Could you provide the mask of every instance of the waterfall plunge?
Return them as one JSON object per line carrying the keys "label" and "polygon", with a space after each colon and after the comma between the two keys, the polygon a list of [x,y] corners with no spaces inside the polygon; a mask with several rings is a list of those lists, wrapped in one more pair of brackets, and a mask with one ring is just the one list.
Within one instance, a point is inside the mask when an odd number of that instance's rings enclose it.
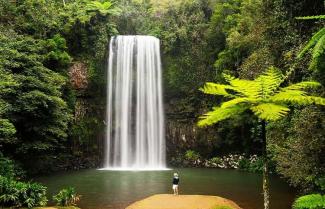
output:
{"label": "waterfall plunge", "polygon": [[108,70],[107,101],[107,116],[105,162],[105,169],[140,170],[150,170],[165,169],[165,147],[164,124],[164,117],[162,95],[162,82],[160,52],[160,43],[159,39],[149,36],[116,36],[111,39],[109,50]]}

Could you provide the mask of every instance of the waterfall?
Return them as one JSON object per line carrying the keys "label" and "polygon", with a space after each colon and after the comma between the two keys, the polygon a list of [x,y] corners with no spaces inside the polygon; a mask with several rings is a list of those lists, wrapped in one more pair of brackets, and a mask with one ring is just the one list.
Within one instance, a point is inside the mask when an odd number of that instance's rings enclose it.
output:
{"label": "waterfall", "polygon": [[124,169],[130,170],[144,169],[165,169],[165,147],[164,124],[164,116],[162,96],[162,79],[160,51],[160,40],[151,36],[116,36],[111,39],[109,47],[108,69],[107,76],[108,83],[107,88],[107,109],[106,130],[105,169]]}

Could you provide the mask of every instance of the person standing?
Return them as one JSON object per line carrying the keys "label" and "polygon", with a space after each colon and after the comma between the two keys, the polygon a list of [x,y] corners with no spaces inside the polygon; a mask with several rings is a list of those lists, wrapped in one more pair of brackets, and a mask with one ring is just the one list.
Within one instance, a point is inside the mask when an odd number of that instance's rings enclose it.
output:
{"label": "person standing", "polygon": [[173,182],[172,181],[173,184],[172,189],[173,187],[174,195],[178,195],[178,191],[179,191],[178,187],[179,181],[179,177],[177,173],[174,173]]}

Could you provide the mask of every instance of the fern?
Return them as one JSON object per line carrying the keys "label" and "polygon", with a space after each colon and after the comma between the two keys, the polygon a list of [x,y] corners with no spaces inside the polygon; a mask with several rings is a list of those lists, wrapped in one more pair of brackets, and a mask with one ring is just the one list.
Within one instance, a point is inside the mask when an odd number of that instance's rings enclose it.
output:
{"label": "fern", "polygon": [[304,82],[300,82],[295,84],[292,84],[289,86],[281,89],[286,90],[299,90],[310,89],[308,88],[312,89],[317,88],[321,86],[320,83],[312,81],[302,81]]}
{"label": "fern", "polygon": [[220,121],[234,116],[240,114],[246,110],[247,109],[243,106],[239,105],[235,105],[227,108],[217,107],[216,106],[213,110],[213,111],[208,112],[199,118],[201,118],[202,119],[198,122],[198,126],[202,127],[214,124]]}
{"label": "fern", "polygon": [[[301,57],[306,54],[306,52],[315,46],[325,35],[325,28],[320,29],[316,34],[313,35],[313,36],[309,41],[307,44],[301,51],[298,55],[297,57],[299,58],[303,58]],[[315,53],[314,51],[313,53]]]}
{"label": "fern", "polygon": [[109,1],[101,2],[97,1],[93,1],[89,3],[88,3],[86,7],[86,10],[91,12],[95,11],[95,12],[97,11],[102,15],[104,16],[109,14],[118,15],[120,13],[119,9],[115,8],[113,8],[113,3]]}
{"label": "fern", "polygon": [[234,90],[231,86],[227,85],[217,84],[209,82],[208,82],[203,86],[205,87],[198,89],[201,91],[205,93],[205,94],[220,95],[227,97],[235,97],[235,96],[228,93],[227,90],[227,89],[232,90]]}
{"label": "fern", "polygon": [[290,85],[283,88],[280,87],[284,80],[284,76],[278,68],[270,67],[267,71],[254,80],[243,80],[226,75],[224,75],[226,80],[229,84],[229,85],[211,83],[206,83],[203,89],[201,89],[204,93],[209,94],[223,96],[231,100],[224,102],[218,107],[214,107],[212,111],[208,112],[201,117],[198,123],[199,126],[206,126],[214,124],[222,120],[233,117],[247,110],[250,110],[259,118],[266,121],[275,121],[285,116],[289,111],[287,105],[291,104],[304,105],[309,105],[314,104],[321,105],[325,105],[325,98],[308,95],[307,89],[313,89],[321,86],[318,82],[310,81],[305,81]]}
{"label": "fern", "polygon": [[293,205],[293,209],[321,209],[325,208],[325,196],[320,194],[312,194],[308,195],[302,196],[295,200],[294,204]]}
{"label": "fern", "polygon": [[290,109],[285,106],[271,103],[264,103],[253,107],[251,109],[254,113],[255,115],[261,119],[268,121],[274,121],[279,119],[286,115],[289,111]]}
{"label": "fern", "polygon": [[273,94],[276,89],[280,86],[283,81],[284,77],[280,70],[274,67],[270,67],[268,70],[257,78],[256,79],[257,82],[260,83],[260,88],[259,90],[262,97],[266,97]]}

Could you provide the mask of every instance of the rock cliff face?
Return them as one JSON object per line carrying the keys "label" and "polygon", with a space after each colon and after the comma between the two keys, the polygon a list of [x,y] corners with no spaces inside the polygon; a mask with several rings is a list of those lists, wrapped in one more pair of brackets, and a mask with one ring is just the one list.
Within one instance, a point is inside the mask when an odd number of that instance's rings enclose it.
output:
{"label": "rock cliff face", "polygon": [[104,149],[105,129],[105,97],[101,95],[97,95],[97,91],[93,93],[90,87],[91,83],[89,75],[89,69],[86,63],[78,61],[73,63],[69,70],[69,78],[70,84],[74,90],[76,95],[75,100],[74,117],[70,129],[70,138],[68,144],[69,151],[74,162],[67,163],[68,169],[74,169],[94,167],[100,167],[102,161]]}
{"label": "rock cliff face", "polygon": [[88,69],[86,64],[82,62],[74,62],[69,69],[69,72],[70,82],[73,88],[79,91],[87,89],[88,85],[88,74],[87,69]]}
{"label": "rock cliff face", "polygon": [[200,151],[200,154],[205,156],[210,155],[213,151],[214,147],[218,144],[219,138],[215,128],[198,128],[196,123],[198,119],[179,115],[169,112],[172,110],[167,110],[165,121],[166,138],[167,156],[167,161],[172,163],[178,160],[176,158],[183,158],[186,151],[189,150],[196,150]]}

